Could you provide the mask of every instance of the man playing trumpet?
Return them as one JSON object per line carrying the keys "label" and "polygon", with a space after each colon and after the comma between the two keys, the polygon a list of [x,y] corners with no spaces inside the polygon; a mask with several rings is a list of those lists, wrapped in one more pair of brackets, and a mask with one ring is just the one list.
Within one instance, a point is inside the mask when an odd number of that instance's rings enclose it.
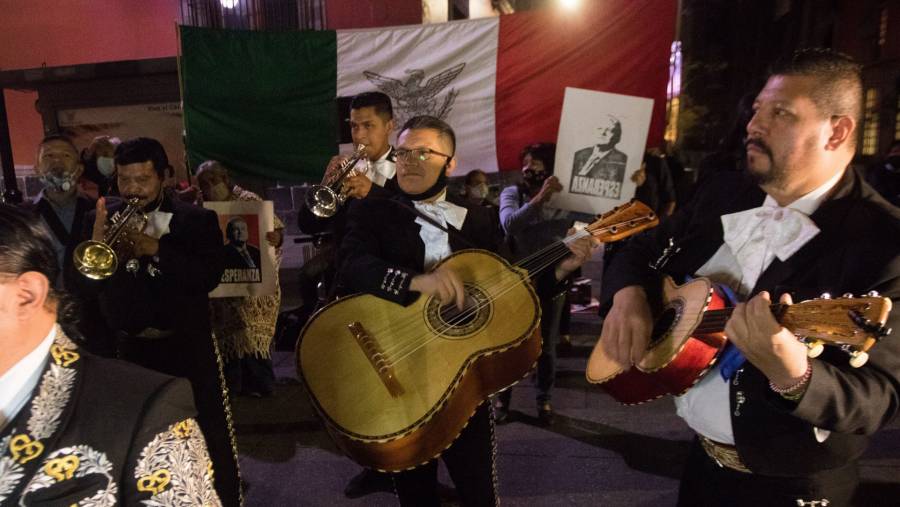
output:
{"label": "man playing trumpet", "polygon": [[[136,201],[147,222],[143,230],[127,229],[124,240],[131,248],[127,258],[118,258],[118,268],[108,279],[98,282],[84,281],[90,290],[99,292],[102,314],[108,326],[116,332],[119,357],[142,366],[170,375],[187,378],[191,384],[198,411],[198,422],[206,439],[214,469],[215,487],[224,505],[240,505],[240,497],[236,450],[226,414],[230,411],[227,395],[223,392],[217,353],[210,330],[207,293],[217,286],[224,269],[224,248],[216,213],[175,199],[163,192],[163,181],[171,170],[165,150],[158,141],[148,138],[136,138],[120,144],[115,153],[118,187],[123,198]],[[82,235],[102,242],[106,232],[107,216],[124,208],[122,200],[100,198],[95,211],[87,215],[85,223],[92,226]]]}

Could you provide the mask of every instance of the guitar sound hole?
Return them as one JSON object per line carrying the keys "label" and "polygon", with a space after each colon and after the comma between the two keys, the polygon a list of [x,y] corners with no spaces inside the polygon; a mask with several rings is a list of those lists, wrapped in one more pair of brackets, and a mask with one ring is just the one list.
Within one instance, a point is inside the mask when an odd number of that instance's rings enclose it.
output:
{"label": "guitar sound hole", "polygon": [[492,306],[488,295],[474,284],[465,284],[467,294],[462,311],[458,310],[454,304],[442,306],[436,298],[432,298],[426,305],[426,321],[433,332],[447,338],[460,338],[468,336],[481,329],[489,321],[492,310]]}
{"label": "guitar sound hole", "polygon": [[440,317],[443,322],[450,323],[455,326],[466,326],[475,320],[478,310],[476,301],[468,294],[465,300],[463,310],[460,311],[455,304],[452,304],[441,307],[440,312]]}
{"label": "guitar sound hole", "polygon": [[682,300],[673,300],[664,310],[660,316],[655,321],[653,329],[651,333],[650,342],[648,349],[652,349],[661,343],[666,336],[678,321],[682,312],[683,304]]}

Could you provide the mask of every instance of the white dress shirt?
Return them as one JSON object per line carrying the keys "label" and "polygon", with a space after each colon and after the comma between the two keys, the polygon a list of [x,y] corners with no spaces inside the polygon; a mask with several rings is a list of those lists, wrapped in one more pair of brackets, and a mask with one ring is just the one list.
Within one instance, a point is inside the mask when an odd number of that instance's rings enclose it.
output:
{"label": "white dress shirt", "polygon": [[[417,217],[415,221],[420,225],[420,236],[425,246],[425,253],[424,266],[426,271],[431,269],[437,262],[449,256],[451,252],[448,233],[436,227],[421,217]],[[451,225],[458,230],[462,228],[468,209],[446,201],[446,190],[444,190],[434,202],[420,202],[416,200],[413,204],[417,210],[431,218],[445,227]]]}
{"label": "white dress shirt", "polygon": [[[730,287],[741,297],[745,298],[753,288],[761,275],[776,257],[784,261],[820,232],[808,218],[822,203],[844,173],[840,172],[816,189],[782,208],[775,201],[771,196],[767,196],[761,207],[721,217],[726,241],[710,259],[695,273]],[[705,375],[698,383],[683,395],[675,398],[677,413],[697,433],[717,442],[734,445],[734,437],[730,413],[729,384],[720,376],[717,366]],[[796,220],[793,225],[787,225],[788,217],[792,212],[799,212],[810,222],[797,226],[802,219]],[[791,229],[792,234],[786,236],[781,234],[785,228]],[[737,256],[729,243],[738,247]]]}
{"label": "white dress shirt", "polygon": [[372,169],[371,174],[368,175],[372,182],[384,188],[385,183],[391,178],[395,176],[396,170],[395,162],[388,159],[389,154],[393,151],[390,147],[380,158],[372,163]]}
{"label": "white dress shirt", "polygon": [[55,324],[46,337],[30,352],[0,377],[0,433],[4,430],[8,423],[12,421],[29,400],[33,391],[37,386],[49,355],[50,348],[56,336],[57,330]]}

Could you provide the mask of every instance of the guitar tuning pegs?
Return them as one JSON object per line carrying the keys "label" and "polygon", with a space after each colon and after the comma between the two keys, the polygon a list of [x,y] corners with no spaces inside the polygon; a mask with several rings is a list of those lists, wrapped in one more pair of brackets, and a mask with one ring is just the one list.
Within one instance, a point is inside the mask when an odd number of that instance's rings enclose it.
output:
{"label": "guitar tuning pegs", "polygon": [[863,351],[854,350],[851,352],[849,352],[851,357],[849,362],[850,366],[854,368],[858,368],[864,365],[868,361],[869,355],[868,353]]}
{"label": "guitar tuning pegs", "polygon": [[817,340],[812,340],[814,341],[805,342],[807,349],[807,356],[810,358],[815,358],[821,355],[824,350],[824,345],[821,341]]}
{"label": "guitar tuning pegs", "polygon": [[854,298],[853,294],[848,292],[849,293],[844,293],[842,296],[842,298],[847,299],[852,299]]}
{"label": "guitar tuning pegs", "polygon": [[821,299],[828,300],[832,299],[832,295],[828,292],[825,292],[820,295],[820,297]]}
{"label": "guitar tuning pegs", "polygon": [[866,295],[869,297],[879,297],[880,295],[877,291],[871,290],[873,291],[869,291]]}

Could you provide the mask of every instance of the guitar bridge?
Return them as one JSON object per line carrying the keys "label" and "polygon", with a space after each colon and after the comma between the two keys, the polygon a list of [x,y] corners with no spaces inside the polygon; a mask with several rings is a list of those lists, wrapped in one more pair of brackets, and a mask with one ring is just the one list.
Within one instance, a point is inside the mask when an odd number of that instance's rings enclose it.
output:
{"label": "guitar bridge", "polygon": [[389,365],[384,356],[382,349],[378,343],[359,322],[351,322],[347,327],[358,343],[372,366],[391,395],[396,398],[404,394],[404,390],[395,375],[393,367]]}

